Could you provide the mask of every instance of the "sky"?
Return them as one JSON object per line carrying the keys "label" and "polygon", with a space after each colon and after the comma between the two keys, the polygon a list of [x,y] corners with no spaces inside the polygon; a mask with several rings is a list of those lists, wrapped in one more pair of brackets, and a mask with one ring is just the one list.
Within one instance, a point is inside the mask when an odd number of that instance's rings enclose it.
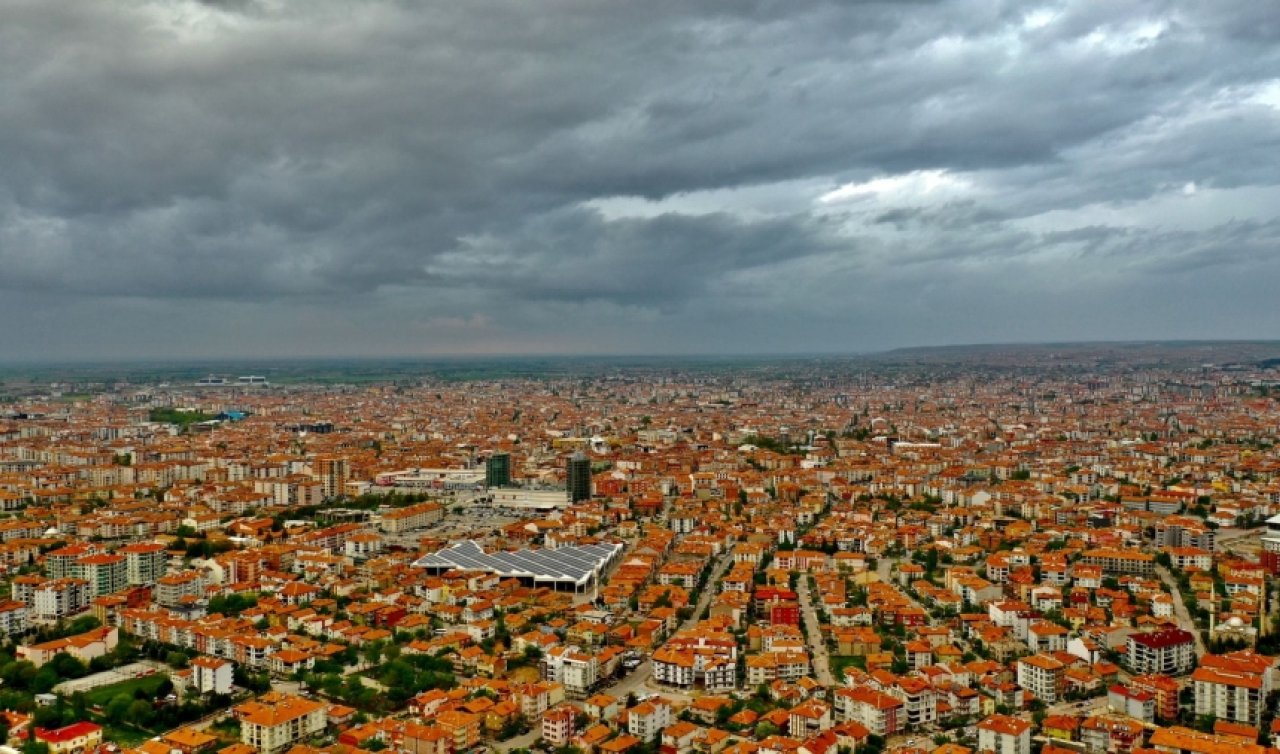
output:
{"label": "sky", "polygon": [[0,1],[0,361],[228,357],[861,352],[929,344],[1090,340],[1274,338],[1280,329],[1280,11],[1264,0],[1081,0],[1076,2],[735,0],[210,0]]}

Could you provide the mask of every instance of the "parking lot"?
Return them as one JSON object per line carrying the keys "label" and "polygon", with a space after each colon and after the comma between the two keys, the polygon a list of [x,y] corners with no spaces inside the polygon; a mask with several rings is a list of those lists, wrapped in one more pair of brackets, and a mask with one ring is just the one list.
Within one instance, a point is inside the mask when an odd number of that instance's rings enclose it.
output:
{"label": "parking lot", "polygon": [[474,505],[466,507],[462,513],[454,513],[452,507],[448,508],[443,520],[426,527],[396,534],[384,533],[385,541],[390,545],[416,549],[421,539],[425,537],[443,538],[452,540],[463,539],[483,539],[493,536],[499,536],[501,528],[508,524],[528,518],[535,515],[527,511],[518,511]]}
{"label": "parking lot", "polygon": [[154,668],[146,664],[140,663],[131,663],[121,667],[62,682],[53,688],[53,692],[64,695],[69,695],[79,692],[85,692],[99,687],[111,685],[143,676],[152,674],[156,672]]}

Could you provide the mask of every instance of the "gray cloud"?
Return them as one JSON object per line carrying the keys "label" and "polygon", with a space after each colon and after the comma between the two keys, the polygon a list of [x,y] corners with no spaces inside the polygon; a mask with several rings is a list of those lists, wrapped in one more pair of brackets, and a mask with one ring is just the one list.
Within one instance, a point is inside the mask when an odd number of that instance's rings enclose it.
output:
{"label": "gray cloud", "polygon": [[[1125,337],[1176,337],[1183,325],[1233,337],[1271,334],[1279,320],[1233,318],[1242,272],[1275,273],[1280,107],[1280,21],[1260,2],[1025,2],[596,2],[340,3],[335,0],[196,0],[74,3],[0,0],[0,315],[0,347],[15,355],[152,352],[159,321],[188,324],[196,340],[220,351],[336,353],[355,347],[389,353],[441,350],[836,350],[973,339],[1110,336],[1107,317],[1126,322]],[[1191,277],[1212,311],[1142,317],[1153,273],[1171,287]],[[1084,317],[1052,308],[1100,291],[1112,293]],[[84,341],[92,318],[114,318],[134,325]],[[862,322],[903,304],[916,313],[870,327]],[[1024,302],[1012,330],[995,300]],[[554,333],[581,327],[585,336],[564,346]],[[761,305],[779,307],[767,320],[751,314]]]}

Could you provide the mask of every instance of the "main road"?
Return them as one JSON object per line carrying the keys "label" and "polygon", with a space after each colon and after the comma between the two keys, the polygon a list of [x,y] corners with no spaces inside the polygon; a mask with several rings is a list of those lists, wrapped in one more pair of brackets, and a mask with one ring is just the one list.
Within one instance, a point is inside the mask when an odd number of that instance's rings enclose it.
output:
{"label": "main road", "polygon": [[813,659],[813,669],[816,680],[825,686],[830,687],[836,684],[830,669],[829,651],[821,633],[818,614],[813,605],[807,574],[800,574],[797,591],[806,629],[806,637]]}
{"label": "main road", "polygon": [[1181,628],[1190,632],[1194,637],[1196,657],[1199,658],[1206,654],[1206,648],[1199,631],[1183,600],[1177,581],[1167,569],[1162,566],[1156,566],[1156,572],[1165,585],[1172,592],[1174,612]]}
{"label": "main road", "polygon": [[690,617],[681,624],[680,630],[691,628],[701,619],[702,613],[707,609],[711,600],[716,594],[716,582],[723,577],[732,562],[732,551],[730,550],[722,555],[713,566],[710,573],[707,577],[698,600]]}

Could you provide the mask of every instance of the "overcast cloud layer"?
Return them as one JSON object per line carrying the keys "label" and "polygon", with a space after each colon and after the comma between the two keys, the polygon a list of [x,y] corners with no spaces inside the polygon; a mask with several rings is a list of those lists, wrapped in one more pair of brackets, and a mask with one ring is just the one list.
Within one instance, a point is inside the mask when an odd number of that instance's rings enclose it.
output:
{"label": "overcast cloud layer", "polygon": [[0,359],[565,352],[628,353],[858,351],[906,345],[1027,340],[1280,337],[1280,12],[1261,0],[1025,2],[820,2],[816,0],[468,0],[461,2],[278,0],[64,2],[0,0]]}

